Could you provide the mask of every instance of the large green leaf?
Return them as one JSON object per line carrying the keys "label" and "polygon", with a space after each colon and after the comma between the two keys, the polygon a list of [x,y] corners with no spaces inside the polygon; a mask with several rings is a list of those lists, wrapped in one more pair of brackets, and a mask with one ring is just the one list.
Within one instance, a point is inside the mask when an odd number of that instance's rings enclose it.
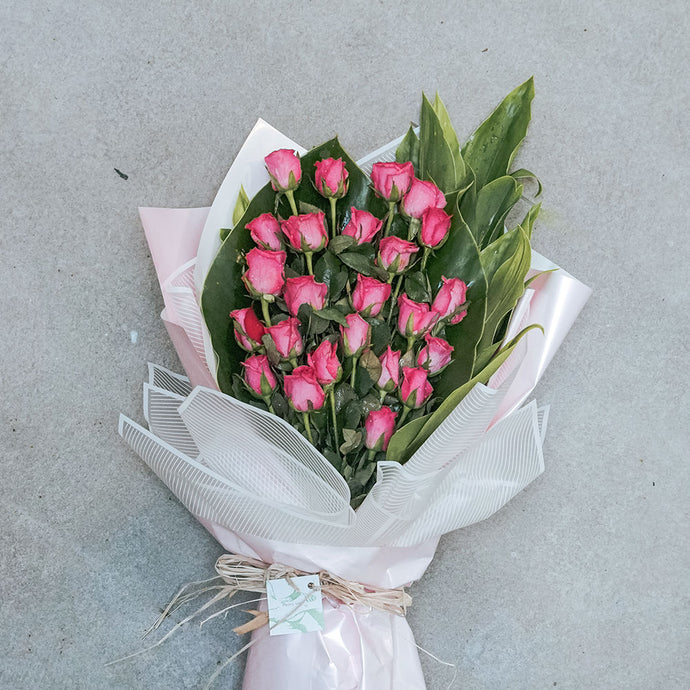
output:
{"label": "large green leaf", "polygon": [[462,156],[458,139],[445,106],[436,92],[433,108],[440,122],[444,137],[451,151],[455,167],[455,190],[465,179],[466,175],[465,164]]}
{"label": "large green leaf", "polygon": [[522,188],[512,176],[503,176],[489,183],[479,190],[475,196],[465,195],[460,205],[461,211],[473,234],[480,248],[484,248],[504,232],[504,222],[507,215],[517,201],[521,198]]}
{"label": "large green leaf", "polygon": [[386,453],[386,460],[402,462],[410,457],[407,454],[407,450],[414,442],[417,436],[421,431],[424,425],[431,415],[425,415],[407,423],[392,435]]}
{"label": "large green leaf", "polygon": [[530,105],[534,95],[533,77],[532,77],[509,94],[470,138],[463,148],[462,153],[466,162],[473,170],[476,176],[477,188],[480,189],[490,181],[507,174],[513,159],[526,134],[531,115]]}
{"label": "large green leaf", "polygon": [[470,303],[467,315],[460,323],[446,328],[446,338],[454,348],[453,359],[436,386],[436,393],[441,396],[447,395],[456,387],[472,377],[475,363],[475,347],[482,337],[486,315],[487,282],[480,256],[480,251],[472,233],[457,207],[456,195],[453,200],[449,196],[448,208],[455,208],[447,241],[429,260],[427,266],[429,279],[434,294],[442,284],[442,278],[459,278],[467,284],[467,298]]}
{"label": "large green leaf", "polygon": [[541,202],[536,204],[530,208],[521,224],[521,225],[527,236],[531,240],[534,223],[541,209]]}
{"label": "large green leaf", "polygon": [[[451,144],[447,141],[443,125],[433,106],[424,94],[421,107],[420,130],[420,141],[419,174],[422,179],[431,180],[445,193],[449,193],[457,189],[458,174]],[[460,179],[464,178],[464,168]]]}
{"label": "large green leaf", "polygon": [[[392,446],[395,455],[387,458],[403,463],[407,461],[414,454],[472,389],[478,383],[487,384],[489,380],[512,353],[519,341],[526,333],[535,328],[544,329],[538,325],[531,325],[522,331],[512,340],[477,374],[471,379],[453,390],[445,399],[436,411],[422,419],[426,420],[420,430],[416,421],[406,425],[393,435],[390,441],[388,454]],[[396,438],[400,434],[400,441]]]}
{"label": "large green leaf", "polygon": [[411,125],[402,141],[396,150],[396,161],[400,163],[408,161],[412,162],[416,175],[419,175],[419,166],[420,142],[418,137],[414,130],[414,127]]}

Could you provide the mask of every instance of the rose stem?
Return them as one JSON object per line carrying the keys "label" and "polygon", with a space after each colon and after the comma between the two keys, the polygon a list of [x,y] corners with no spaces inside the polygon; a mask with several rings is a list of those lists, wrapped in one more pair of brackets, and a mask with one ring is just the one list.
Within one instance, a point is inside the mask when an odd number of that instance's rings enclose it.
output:
{"label": "rose stem", "polygon": [[359,357],[355,356],[352,359],[352,369],[350,383],[351,387],[354,388],[355,384],[355,376]]}
{"label": "rose stem", "polygon": [[294,192],[291,190],[285,192],[289,202],[293,215],[298,215],[298,213],[294,198]]}
{"label": "rose stem", "polygon": [[406,418],[409,413],[411,408],[408,407],[404,405],[402,413],[400,418],[397,423],[397,428],[403,427],[402,426]]}
{"label": "rose stem", "polygon": [[331,406],[333,427],[336,449],[339,454],[339,437],[337,424],[336,409],[335,399],[334,392],[334,388],[331,388],[329,392],[329,397]]}
{"label": "rose stem", "polygon": [[306,261],[307,263],[308,273],[313,276],[314,275],[312,263],[312,252],[305,252]]}
{"label": "rose stem", "polygon": [[384,233],[384,237],[388,237],[392,223],[396,202],[389,202],[388,206],[389,208],[385,232]]}
{"label": "rose stem", "polygon": [[381,389],[380,392],[380,401],[382,405],[387,394],[387,392],[383,389]]}
{"label": "rose stem", "polygon": [[371,462],[373,461],[377,451],[373,449],[370,449],[368,453],[368,461]]}
{"label": "rose stem", "polygon": [[389,313],[387,322],[389,325],[394,309],[400,290],[403,280],[403,274],[400,274],[394,293],[391,300],[391,309]]}
{"label": "rose stem", "polygon": [[310,442],[313,446],[313,439],[308,412],[303,412],[303,419],[308,438]]}
{"label": "rose stem", "polygon": [[272,405],[270,396],[264,396],[264,401],[268,408],[270,413],[275,414],[275,411]]}
{"label": "rose stem", "polygon": [[268,306],[268,302],[262,297],[260,301],[261,301],[263,316],[266,326],[269,327],[272,325]]}
{"label": "rose stem", "polygon": [[408,241],[412,241],[416,235],[418,231],[421,224],[420,220],[416,218],[411,218],[408,228],[408,235],[407,237]]}
{"label": "rose stem", "polygon": [[331,211],[332,238],[335,238],[337,233],[336,222],[336,198],[329,198]]}
{"label": "rose stem", "polygon": [[423,255],[421,263],[421,271],[424,271],[425,269],[430,250],[429,248],[425,246],[424,248]]}

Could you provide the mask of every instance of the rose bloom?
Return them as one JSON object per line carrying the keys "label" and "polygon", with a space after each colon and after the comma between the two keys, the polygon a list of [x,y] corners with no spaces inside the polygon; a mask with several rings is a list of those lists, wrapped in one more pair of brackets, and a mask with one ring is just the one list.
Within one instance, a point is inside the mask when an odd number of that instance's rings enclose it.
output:
{"label": "rose bloom", "polygon": [[420,241],[423,246],[431,248],[439,247],[444,243],[448,236],[452,218],[443,210],[436,208],[431,208],[424,212],[422,216],[422,222],[420,234]]}
{"label": "rose bloom", "polygon": [[315,185],[320,194],[325,197],[338,199],[343,197],[347,193],[348,187],[348,172],[342,159],[327,158],[316,162]]}
{"label": "rose bloom", "polygon": [[292,373],[284,376],[284,387],[286,396],[294,409],[300,412],[307,412],[320,409],[323,405],[325,400],[325,394],[318,382],[315,373],[311,367],[306,365],[295,368]]}
{"label": "rose bloom", "polygon": [[458,314],[459,309],[466,301],[466,296],[467,286],[463,281],[457,278],[448,279],[442,276],[443,285],[439,290],[432,304],[432,309],[439,317],[439,319],[446,319],[451,317],[450,324],[458,323],[466,314],[466,310]]}
{"label": "rose bloom", "polygon": [[353,237],[357,244],[361,244],[371,242],[374,237],[382,227],[382,220],[378,219],[369,212],[351,207],[350,214],[350,220],[346,226],[342,229],[342,234]]}
{"label": "rose bloom", "polygon": [[301,179],[301,166],[299,158],[295,151],[290,149],[281,149],[273,152],[264,158],[265,164],[274,190],[282,192],[295,190],[298,187]]}
{"label": "rose bloom", "polygon": [[245,350],[250,352],[262,346],[262,338],[265,333],[265,329],[255,313],[252,307],[230,311],[230,316],[234,321],[234,335],[239,345]]}
{"label": "rose bloom", "polygon": [[426,334],[424,339],[426,344],[420,351],[417,359],[417,363],[428,371],[430,375],[438,373],[450,363],[454,349],[445,339]]}
{"label": "rose bloom", "polygon": [[376,192],[390,203],[398,202],[409,191],[414,174],[414,168],[411,162],[404,163],[376,163],[372,165],[371,179]]}
{"label": "rose bloom", "polygon": [[250,293],[256,296],[267,294],[278,295],[281,291],[284,284],[284,267],[286,259],[286,253],[282,251],[271,251],[253,247],[246,256],[248,267],[243,276],[245,284]]}
{"label": "rose bloom", "polygon": [[365,316],[369,316],[373,317],[379,315],[384,303],[390,298],[392,285],[388,283],[383,283],[373,278],[358,274],[356,286],[352,294],[352,301],[354,309]]}
{"label": "rose bloom", "polygon": [[403,367],[403,381],[400,390],[401,401],[407,406],[414,409],[422,407],[427,401],[433,392],[433,388],[427,379],[428,373],[423,367]]}
{"label": "rose bloom", "polygon": [[314,309],[319,310],[323,308],[325,304],[328,287],[326,284],[316,282],[314,276],[309,275],[290,278],[286,279],[283,293],[283,297],[287,305],[289,313],[293,316],[296,316],[299,309],[302,304],[310,304]]}
{"label": "rose bloom", "polygon": [[280,355],[285,359],[291,359],[302,354],[304,347],[302,339],[298,329],[299,320],[293,317],[289,317],[275,325],[267,328],[266,330],[271,337]]}
{"label": "rose bloom", "polygon": [[388,407],[384,406],[379,410],[371,410],[367,416],[365,423],[365,444],[368,449],[379,451],[385,451],[393,434],[395,427],[395,413]]}
{"label": "rose bloom", "polygon": [[400,371],[399,366],[401,352],[392,350],[390,344],[384,353],[379,358],[382,368],[382,372],[377,384],[378,387],[387,392],[391,392],[397,388],[399,384]]}
{"label": "rose bloom", "polygon": [[346,356],[359,356],[368,345],[370,337],[370,325],[357,313],[347,314],[345,318],[348,324],[348,327],[342,326],[339,327],[342,339],[344,352]]}
{"label": "rose bloom", "polygon": [[337,355],[337,343],[332,343],[325,339],[313,352],[307,354],[307,361],[314,371],[318,382],[324,386],[328,386],[339,381],[342,376],[342,367]]}
{"label": "rose bloom", "polygon": [[245,381],[255,395],[264,398],[270,395],[277,385],[277,380],[271,369],[267,355],[254,355],[247,358],[242,364],[244,368],[244,377]]}
{"label": "rose bloom", "polygon": [[420,219],[425,211],[431,208],[436,208],[443,209],[446,205],[446,198],[442,191],[431,181],[425,181],[413,178],[409,191],[405,196],[401,205],[401,209],[404,215],[413,218]]}
{"label": "rose bloom", "polygon": [[278,251],[283,249],[282,234],[280,230],[280,225],[276,218],[270,213],[264,213],[251,221],[244,226],[250,231],[251,237],[257,245],[264,249]]}
{"label": "rose bloom", "polygon": [[438,314],[432,311],[427,303],[419,303],[409,299],[405,293],[398,298],[399,315],[398,318],[398,329],[401,334],[406,337],[419,337],[429,330],[438,320]]}
{"label": "rose bloom", "polygon": [[325,219],[325,215],[322,211],[317,213],[302,214],[295,216],[291,216],[286,220],[281,223],[281,229],[288,239],[293,248],[299,251],[311,252],[320,250],[326,247],[328,243],[328,234],[324,223]]}
{"label": "rose bloom", "polygon": [[379,244],[378,258],[377,260],[379,265],[390,273],[398,274],[403,272],[408,266],[413,255],[419,251],[419,247],[415,243],[404,240],[395,236],[390,236],[382,239]]}

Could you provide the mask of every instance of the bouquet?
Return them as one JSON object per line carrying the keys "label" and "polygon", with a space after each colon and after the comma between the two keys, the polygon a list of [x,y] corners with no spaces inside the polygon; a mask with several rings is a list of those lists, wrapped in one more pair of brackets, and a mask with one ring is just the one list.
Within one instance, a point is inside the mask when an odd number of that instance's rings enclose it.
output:
{"label": "bouquet", "polygon": [[140,209],[165,301],[164,320],[188,376],[151,365],[143,406],[149,429],[121,416],[120,433],[231,555],[219,558],[215,603],[243,589],[265,593],[268,602],[240,632],[253,630],[245,672],[244,688],[425,688],[411,632],[403,616],[410,599],[402,588],[422,575],[442,534],[489,517],[543,471],[542,445],[548,412],[532,403],[522,406],[587,299],[590,289],[532,250],[530,241],[540,205],[525,201],[523,182],[542,188],[531,171],[510,169],[530,119],[532,79],[511,92],[462,148],[440,97],[422,100],[419,127],[355,164],[336,138],[307,151],[259,120],[225,179],[211,209]]}

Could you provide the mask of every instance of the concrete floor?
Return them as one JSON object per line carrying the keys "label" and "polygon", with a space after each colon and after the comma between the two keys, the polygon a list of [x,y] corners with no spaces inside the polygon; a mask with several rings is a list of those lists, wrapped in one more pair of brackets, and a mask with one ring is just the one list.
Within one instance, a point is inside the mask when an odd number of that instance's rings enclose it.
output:
{"label": "concrete floor", "polygon": [[[459,668],[454,688],[466,690],[690,688],[690,627],[688,527],[688,260],[688,23],[686,2],[465,2],[348,2],[338,10],[319,2],[189,3],[64,2],[27,0],[2,4],[1,219],[2,367],[0,521],[0,688],[200,688],[219,662],[239,647],[231,629],[244,615],[186,630],[154,653],[105,669],[104,662],[141,647],[140,636],[181,583],[206,577],[221,549],[116,435],[120,410],[140,419],[141,385],[149,360],[180,368],[158,315],[162,305],[136,206],[208,206],[241,143],[259,115],[307,147],[338,133],[355,158],[401,134],[416,115],[421,91],[440,92],[460,133],[466,136],[508,91],[534,73],[537,91],[532,126],[517,163],[537,172],[545,185],[545,212],[535,231],[535,247],[596,290],[536,392],[539,402],[552,404],[544,475],[489,521],[447,536],[425,578],[411,588],[415,601],[409,617],[421,645]],[[430,689],[445,688],[453,673],[430,658],[423,661]],[[226,671],[217,687],[241,688],[240,664]]]}

